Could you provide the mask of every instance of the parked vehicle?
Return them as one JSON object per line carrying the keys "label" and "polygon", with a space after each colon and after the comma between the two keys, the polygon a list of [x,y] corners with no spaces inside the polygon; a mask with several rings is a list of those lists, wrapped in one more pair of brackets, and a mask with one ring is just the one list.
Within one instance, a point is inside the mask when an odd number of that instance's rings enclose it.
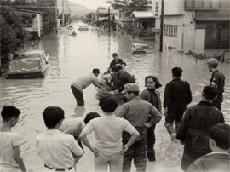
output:
{"label": "parked vehicle", "polygon": [[81,31],[88,31],[89,30],[88,26],[79,26],[78,30]]}
{"label": "parked vehicle", "polygon": [[42,50],[30,50],[18,55],[20,56],[19,57],[9,62],[9,69],[6,75],[7,80],[9,78],[40,78],[45,76],[46,74],[47,76],[49,65],[49,54],[46,56],[44,51]]}
{"label": "parked vehicle", "polygon": [[149,47],[147,44],[137,43],[133,43],[131,44],[132,54],[146,54],[146,49],[150,48]]}

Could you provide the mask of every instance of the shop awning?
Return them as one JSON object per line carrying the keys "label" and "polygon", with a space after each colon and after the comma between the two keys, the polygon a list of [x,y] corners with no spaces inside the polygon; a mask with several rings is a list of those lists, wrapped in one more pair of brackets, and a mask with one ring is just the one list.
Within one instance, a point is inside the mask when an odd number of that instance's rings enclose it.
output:
{"label": "shop awning", "polygon": [[228,10],[222,9],[220,13],[220,11],[196,11],[195,14],[195,20],[200,21],[230,21],[230,17],[229,8]]}
{"label": "shop awning", "polygon": [[136,19],[145,18],[154,18],[152,12],[153,11],[134,11],[131,15],[130,13],[130,17],[133,18],[138,18]]}

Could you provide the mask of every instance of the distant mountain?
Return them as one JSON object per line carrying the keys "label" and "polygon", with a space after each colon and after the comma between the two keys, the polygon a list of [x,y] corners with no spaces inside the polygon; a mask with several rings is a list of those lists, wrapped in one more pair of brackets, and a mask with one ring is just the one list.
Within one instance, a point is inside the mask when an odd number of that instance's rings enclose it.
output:
{"label": "distant mountain", "polygon": [[70,12],[71,10],[71,14],[72,16],[77,15],[81,16],[85,14],[92,13],[90,12],[95,12],[95,10],[89,9],[84,6],[80,5],[76,3],[70,2],[68,1]]}

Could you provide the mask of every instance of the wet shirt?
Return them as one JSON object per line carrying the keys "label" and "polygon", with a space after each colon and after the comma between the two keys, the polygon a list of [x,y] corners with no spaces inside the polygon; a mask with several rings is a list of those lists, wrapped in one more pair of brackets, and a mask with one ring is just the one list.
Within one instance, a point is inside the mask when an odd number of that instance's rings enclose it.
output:
{"label": "wet shirt", "polygon": [[197,105],[189,107],[185,113],[182,119],[182,121],[178,132],[176,136],[177,140],[185,141],[185,145],[184,150],[186,152],[191,152],[191,154],[194,152],[206,152],[210,151],[209,144],[209,132],[210,130],[215,124],[220,123],[225,123],[224,118],[222,112],[220,111],[214,106],[209,102],[205,101],[200,101]]}
{"label": "wet shirt", "polygon": [[109,153],[113,152],[115,153],[121,151],[123,147],[122,140],[122,134],[124,130],[130,134],[138,133],[135,129],[127,120],[113,116],[102,116],[104,117],[97,118],[90,121],[83,130],[82,133],[83,134],[87,135],[94,131],[95,131],[96,147],[99,151],[106,153],[107,152]]}
{"label": "wet shirt", "polygon": [[167,83],[165,88],[164,95],[164,107],[173,107],[177,105],[183,104],[187,105],[187,104],[191,103],[192,99],[192,95],[189,82],[183,81],[182,82],[181,78],[176,78],[171,81],[172,82]]}
{"label": "wet shirt", "polygon": [[14,152],[13,147],[15,146],[19,146],[20,144],[20,139],[18,134],[13,132],[1,132],[0,130],[0,166],[7,167],[19,167],[19,166],[16,162],[14,158]]}
{"label": "wet shirt", "polygon": [[44,133],[37,136],[37,152],[38,156],[42,159],[44,164],[51,168],[57,169],[58,168],[69,168],[73,166],[74,161],[73,154],[76,156],[80,156],[84,153],[78,144],[78,142],[71,135],[62,133],[61,131],[57,129],[52,129],[54,130],[48,130],[44,132]]}
{"label": "wet shirt", "polygon": [[225,80],[225,76],[220,72],[217,70],[213,72],[211,76],[210,83],[210,85],[215,85],[216,89],[217,87],[218,93],[218,94],[222,94],[224,91]]}
{"label": "wet shirt", "polygon": [[92,73],[90,75],[83,77],[81,77],[74,81],[72,84],[74,87],[81,91],[83,91],[83,89],[87,88],[89,85],[96,82],[97,83],[101,83],[101,80],[98,78]]}
{"label": "wet shirt", "polygon": [[[146,124],[148,120],[148,116],[150,115],[154,118],[152,118],[152,123],[158,123],[161,119],[162,117],[160,112],[153,106],[148,102],[144,100],[143,100],[138,96],[121,106],[116,110],[116,116],[120,117],[124,117],[124,119],[126,119],[136,128],[142,128],[142,129],[146,128],[145,125]],[[142,133],[138,130],[140,134],[140,135],[145,133],[147,131],[143,130],[144,133]]]}

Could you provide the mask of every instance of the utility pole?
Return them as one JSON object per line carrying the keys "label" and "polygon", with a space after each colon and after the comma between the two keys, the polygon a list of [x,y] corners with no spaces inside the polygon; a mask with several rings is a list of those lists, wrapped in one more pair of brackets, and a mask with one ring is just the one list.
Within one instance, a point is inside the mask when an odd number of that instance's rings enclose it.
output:
{"label": "utility pole", "polygon": [[163,29],[164,31],[164,0],[162,0],[161,14],[160,23],[160,31],[161,29],[160,36],[160,47],[159,51],[161,51],[162,53],[163,49],[163,35],[164,37],[163,33],[164,35]]}
{"label": "utility pole", "polygon": [[108,32],[110,32],[110,7],[108,7]]}
{"label": "utility pole", "polygon": [[65,11],[64,7],[65,3],[63,2],[66,0],[62,0],[62,25],[64,28],[65,24]]}

